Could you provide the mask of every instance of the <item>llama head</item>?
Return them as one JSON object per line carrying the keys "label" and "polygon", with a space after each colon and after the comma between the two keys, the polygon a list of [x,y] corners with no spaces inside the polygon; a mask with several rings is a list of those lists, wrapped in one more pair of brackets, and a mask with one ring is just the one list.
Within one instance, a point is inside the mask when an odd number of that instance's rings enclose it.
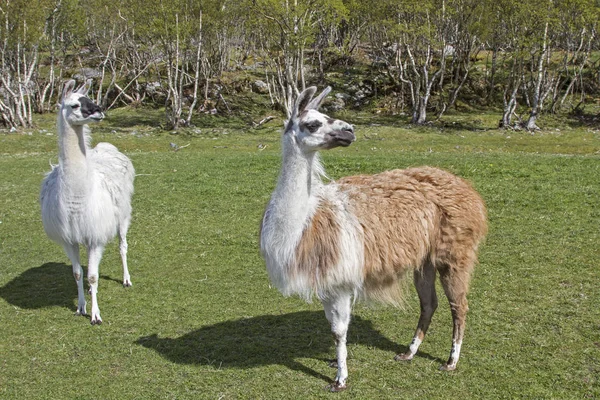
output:
{"label": "llama head", "polygon": [[339,120],[333,119],[317,110],[331,90],[331,87],[327,87],[323,92],[313,99],[317,88],[313,86],[306,89],[300,94],[296,101],[286,128],[284,135],[293,135],[294,141],[304,153],[309,153],[325,149],[331,149],[340,146],[347,147],[356,139],[353,126],[346,122]]}
{"label": "llama head", "polygon": [[93,122],[97,122],[103,119],[104,115],[100,107],[87,97],[87,93],[91,85],[91,78],[86,83],[74,91],[75,81],[71,80],[66,83],[63,92],[62,97],[61,112],[67,121],[72,125],[84,125]]}

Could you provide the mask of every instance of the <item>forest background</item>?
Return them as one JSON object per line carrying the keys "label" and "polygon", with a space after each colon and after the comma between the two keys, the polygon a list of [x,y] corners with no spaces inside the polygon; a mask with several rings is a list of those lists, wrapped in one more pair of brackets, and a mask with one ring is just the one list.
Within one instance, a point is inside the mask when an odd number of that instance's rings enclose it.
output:
{"label": "forest background", "polygon": [[90,77],[94,82],[94,98],[106,111],[127,105],[164,108],[164,130],[190,126],[204,114],[224,113],[241,116],[248,111],[231,99],[246,96],[249,103],[286,113],[294,97],[307,85],[333,85],[336,96],[329,106],[329,110],[358,109],[405,119],[415,125],[430,122],[453,110],[495,109],[500,116],[498,126],[537,131],[539,114],[584,115],[586,106],[594,106],[600,87],[599,41],[597,32],[600,9],[597,0],[305,0],[203,0],[127,0],[121,1],[37,0],[35,8],[26,0],[4,0],[0,6],[0,123],[9,129],[32,127],[35,113],[54,112],[63,81],[73,77],[82,82]]}

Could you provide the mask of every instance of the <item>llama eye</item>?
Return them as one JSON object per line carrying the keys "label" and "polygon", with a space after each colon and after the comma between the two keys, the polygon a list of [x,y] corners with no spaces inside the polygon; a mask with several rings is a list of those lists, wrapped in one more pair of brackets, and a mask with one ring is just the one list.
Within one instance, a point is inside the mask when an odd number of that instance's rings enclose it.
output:
{"label": "llama eye", "polygon": [[79,105],[72,105],[73,110],[74,109],[77,109],[81,106]]}
{"label": "llama eye", "polygon": [[317,130],[322,126],[322,123],[318,121],[314,121],[309,123],[308,124],[307,122],[306,127],[309,131],[309,132],[313,133]]}

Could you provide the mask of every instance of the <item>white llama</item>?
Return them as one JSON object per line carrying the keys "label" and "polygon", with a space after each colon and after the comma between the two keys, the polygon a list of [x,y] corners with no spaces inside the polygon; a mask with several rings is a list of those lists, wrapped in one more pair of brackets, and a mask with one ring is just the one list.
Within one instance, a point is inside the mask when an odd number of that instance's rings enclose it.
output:
{"label": "white llama", "polygon": [[370,299],[398,305],[402,298],[401,282],[408,271],[414,271],[414,282],[420,299],[421,313],[415,334],[407,353],[396,355],[396,360],[412,360],[424,337],[437,305],[435,286],[436,270],[450,304],[454,327],[450,357],[441,369],[454,370],[458,361],[464,332],[470,276],[477,259],[477,248],[487,229],[485,205],[478,193],[465,181],[443,170],[427,167],[388,171],[379,174],[347,177],[325,185],[321,179],[324,173],[317,151],[351,144],[355,139],[353,127],[346,122],[331,119],[317,110],[331,88],[326,89],[314,100],[315,86],[301,92],[282,136],[282,166],[278,181],[262,220],[260,246],[271,281],[285,295],[297,294],[309,300],[315,294],[322,303],[336,341],[337,375],[329,389],[336,391],[345,389],[348,375],[346,341],[353,299]]}
{"label": "white llama", "polygon": [[97,298],[99,266],[105,245],[118,234],[120,241],[120,251],[123,267],[123,286],[132,286],[127,265],[127,247],[126,235],[130,224],[131,214],[131,200],[135,172],[131,161],[114,146],[107,143],[99,143],[95,148],[91,148],[88,123],[101,121],[105,117],[100,108],[86,96],[91,84],[91,80],[74,92],[75,81],[70,80],[65,86],[62,96],[62,101],[57,120],[58,134],[59,162],[46,177],[42,184],[40,197],[43,226],[48,236],[63,247],[72,264],[73,272],[78,288],[78,298],[77,315],[86,315],[86,304],[83,285],[83,273],[79,256],[79,244],[86,245],[88,257],[88,282],[90,286],[91,302],[91,325],[102,324]]}

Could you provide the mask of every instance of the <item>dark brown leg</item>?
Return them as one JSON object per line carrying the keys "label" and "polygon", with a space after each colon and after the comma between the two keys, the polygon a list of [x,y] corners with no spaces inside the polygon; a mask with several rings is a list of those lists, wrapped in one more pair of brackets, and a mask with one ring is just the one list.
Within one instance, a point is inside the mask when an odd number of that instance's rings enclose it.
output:
{"label": "dark brown leg", "polygon": [[459,359],[466,323],[466,316],[468,309],[467,295],[469,286],[471,268],[454,268],[450,266],[440,269],[440,279],[445,292],[450,304],[453,321],[453,334],[451,351],[447,363],[441,366],[441,370],[454,370]]}
{"label": "dark brown leg", "polygon": [[395,360],[411,360],[414,356],[423,340],[430,324],[433,315],[438,305],[438,302],[435,287],[435,271],[434,267],[430,262],[424,265],[422,271],[414,271],[414,281],[417,292],[419,296],[421,313],[416,331],[407,353],[399,354],[395,356]]}

